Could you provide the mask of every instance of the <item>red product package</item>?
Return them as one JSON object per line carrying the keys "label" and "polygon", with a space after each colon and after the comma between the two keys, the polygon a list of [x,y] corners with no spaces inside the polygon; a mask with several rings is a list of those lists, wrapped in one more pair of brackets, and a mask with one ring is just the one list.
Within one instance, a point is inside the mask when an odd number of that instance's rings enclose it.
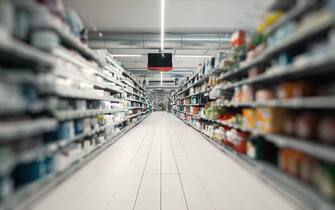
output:
{"label": "red product package", "polygon": [[241,46],[245,44],[246,42],[246,32],[241,30],[238,30],[240,31],[236,31],[232,36],[231,39],[231,43],[232,47]]}
{"label": "red product package", "polygon": [[231,147],[232,146],[233,146],[231,142],[230,135],[226,135],[230,133],[228,132],[231,132],[232,129],[228,127],[224,126],[224,129],[226,133],[225,137],[222,141],[222,143],[226,145]]}
{"label": "red product package", "polygon": [[247,150],[247,143],[249,136],[249,134],[245,132],[239,131],[238,130],[237,134],[239,138],[237,139],[239,140],[234,142],[234,146],[233,147],[235,151],[241,154],[246,154]]}

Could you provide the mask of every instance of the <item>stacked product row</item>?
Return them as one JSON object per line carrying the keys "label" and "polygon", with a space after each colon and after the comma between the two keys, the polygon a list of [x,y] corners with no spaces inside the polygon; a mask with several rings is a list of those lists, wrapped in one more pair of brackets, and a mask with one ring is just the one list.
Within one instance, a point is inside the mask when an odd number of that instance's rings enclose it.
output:
{"label": "stacked product row", "polygon": [[[237,31],[231,38],[232,50],[224,56],[218,55],[221,59],[219,68],[204,76],[206,87],[201,88],[200,83],[191,78],[173,97],[176,104],[184,104],[184,97],[193,97],[190,91],[190,87],[205,91],[201,96],[206,98],[206,105],[200,110],[198,115],[186,117],[177,112],[177,116],[181,118],[204,135],[215,141],[223,147],[235,151],[240,154],[242,159],[256,160],[258,164],[265,163],[266,169],[275,168],[276,174],[287,174],[281,177],[281,185],[287,186],[293,196],[298,188],[304,189],[295,198],[306,207],[313,208],[334,208],[333,202],[335,198],[335,131],[335,111],[334,90],[335,84],[333,67],[335,55],[334,29],[335,18],[334,1],[319,1],[307,0],[302,5],[300,1],[293,1],[284,7],[280,4],[276,5],[265,16],[264,21],[249,39],[245,31]],[[309,202],[301,202],[300,197],[308,198]]]}
{"label": "stacked product row", "polygon": [[128,104],[126,92],[129,88],[124,84],[126,71],[118,66],[116,61],[110,57],[107,52],[94,52],[85,45],[86,31],[75,12],[65,9],[61,1],[37,1],[33,0],[11,1],[4,0],[0,4],[0,95],[1,99],[0,107],[0,207],[14,209],[17,204],[23,200],[18,201],[16,195],[20,194],[20,198],[25,200],[34,199],[35,192],[41,188],[47,183],[55,180],[78,166],[113,142],[115,138],[125,132],[143,119],[146,108],[143,88],[137,84],[132,85],[137,89],[141,89],[142,93],[136,91],[138,103]]}

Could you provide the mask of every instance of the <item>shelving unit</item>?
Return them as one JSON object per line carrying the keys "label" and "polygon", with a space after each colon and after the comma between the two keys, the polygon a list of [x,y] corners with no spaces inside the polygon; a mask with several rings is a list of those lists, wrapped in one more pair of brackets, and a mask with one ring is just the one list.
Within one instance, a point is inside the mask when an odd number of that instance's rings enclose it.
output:
{"label": "shelving unit", "polygon": [[24,188],[19,191],[2,205],[0,209],[25,209],[31,203],[35,201],[46,193],[50,191],[60,183],[69,177],[92,160],[109,147],[130,130],[143,121],[147,116],[139,121],[133,124],[128,126],[122,131],[116,134],[109,140],[103,143],[97,147],[89,154],[85,156],[64,171],[60,173],[54,174],[45,178],[41,180],[30,184]]}
{"label": "shelving unit", "polygon": [[1,62],[7,63],[9,62],[12,64],[26,66],[31,67],[36,70],[43,71],[48,71],[54,64],[52,56],[51,56],[46,53],[27,44],[8,35],[0,35],[0,46]]}
{"label": "shelving unit", "polygon": [[[99,154],[124,134],[146,118],[151,113],[147,110],[146,91],[127,70],[116,64],[117,62],[105,51],[100,52],[90,49],[71,33],[67,25],[61,21],[42,6],[35,2],[23,3],[13,3],[14,8],[27,9],[27,18],[32,22],[29,26],[30,35],[24,40],[19,40],[9,33],[1,32],[0,43],[1,88],[7,88],[10,95],[4,95],[7,91],[0,91],[1,97],[8,98],[5,103],[1,103],[0,118],[0,151],[7,155],[1,159],[2,165],[0,173],[0,209],[21,209],[57,185]],[[57,39],[51,39],[46,42],[33,42],[35,38],[46,34]],[[8,194],[3,194],[3,180],[11,188],[6,188]],[[131,96],[131,107],[127,102]],[[133,85],[127,80],[134,81]],[[35,46],[27,43],[35,43]]]}
{"label": "shelving unit", "polygon": [[[280,191],[306,209],[335,209],[334,203],[320,192],[319,180],[305,181],[300,171],[293,173],[291,168],[283,169],[283,161],[287,161],[283,153],[287,151],[313,160],[313,168],[318,164],[326,164],[331,168],[335,162],[335,148],[333,142],[326,143],[319,137],[303,137],[298,134],[284,130],[283,125],[278,131],[266,130],[261,125],[259,114],[263,111],[272,116],[270,111],[276,110],[285,111],[294,121],[288,126],[301,126],[301,122],[295,119],[304,114],[315,117],[316,113],[320,113],[314,128],[304,128],[310,130],[319,128],[324,116],[333,117],[335,105],[333,92],[327,93],[318,90],[329,84],[333,84],[335,54],[331,47],[335,45],[332,40],[335,23],[335,17],[333,13],[325,9],[321,18],[308,22],[303,22],[305,16],[312,10],[324,10],[319,1],[304,1],[308,4],[299,5],[290,11],[276,23],[267,29],[264,33],[270,38],[282,27],[294,20],[296,24],[302,22],[292,34],[274,44],[265,41],[266,48],[251,59],[234,64],[228,69],[216,70],[199,78],[197,74],[186,80],[176,92],[172,94],[173,113],[182,121],[200,133],[211,143],[233,159],[239,164],[245,166]],[[313,94],[302,93],[301,96],[279,96],[269,94],[277,91],[284,83],[291,87],[301,81],[315,85]],[[264,157],[252,157],[252,152],[248,153],[248,148],[253,148],[252,143],[270,145],[277,150],[273,154],[272,160]],[[194,97],[203,97],[207,100],[207,104],[199,103],[206,107],[198,111],[195,116],[184,109],[188,106],[192,107],[192,103],[184,101]],[[322,52],[317,53],[309,48],[311,44],[329,46]],[[258,90],[263,91],[267,90],[271,99],[261,99],[257,94]],[[291,61],[282,65],[278,60],[284,56],[293,56]],[[246,89],[253,100],[240,99],[242,94]],[[206,86],[195,93],[190,90],[203,84]],[[274,118],[273,120],[285,124],[280,115],[279,119]],[[214,108],[220,109],[215,114],[210,114]],[[298,171],[300,166],[298,162],[294,167]],[[254,123],[251,127],[250,121],[248,117],[252,118]],[[237,135],[235,139],[229,140],[232,135]],[[252,113],[252,117],[242,112]],[[210,81],[214,75],[214,83]],[[314,7],[316,2],[319,7]],[[296,161],[304,161],[302,158]]]}
{"label": "shelving unit", "polygon": [[[313,190],[306,184],[293,178],[288,176],[284,173],[275,167],[266,162],[256,161],[250,158],[240,154],[228,147],[223,144],[213,140],[205,134],[195,126],[191,124],[186,122],[182,118],[178,118],[201,134],[205,139],[219,150],[224,153],[232,159],[238,164],[244,167],[248,170],[262,179],[280,192],[284,194],[295,202],[303,208],[310,209],[335,209],[332,203],[323,198]],[[323,151],[331,155],[329,151]]]}

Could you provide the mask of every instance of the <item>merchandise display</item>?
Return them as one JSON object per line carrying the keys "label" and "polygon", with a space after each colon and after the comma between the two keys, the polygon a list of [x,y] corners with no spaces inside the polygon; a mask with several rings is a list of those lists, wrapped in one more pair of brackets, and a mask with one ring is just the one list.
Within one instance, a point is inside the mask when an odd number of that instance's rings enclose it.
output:
{"label": "merchandise display", "polygon": [[[243,155],[237,157],[248,164],[254,162],[282,177],[280,183],[289,189],[300,187],[304,190],[296,197],[314,198],[306,206],[315,206],[315,209],[332,208],[334,199],[334,183],[335,177],[333,172],[335,157],[335,149],[333,144],[335,137],[333,130],[334,126],[334,94],[332,90],[334,85],[334,75],[332,67],[334,62],[334,5],[333,1],[314,1],[313,4],[308,4],[303,7],[286,11],[270,11],[265,16],[264,20],[254,34],[248,34],[243,31],[238,31],[231,36],[231,51],[224,57],[220,52],[214,59],[220,59],[220,65],[207,71],[203,74],[199,73],[188,80],[171,96],[177,107],[174,113],[181,119],[223,150]],[[200,89],[206,90],[198,96],[202,103],[201,109],[197,110],[196,116],[189,110],[182,107],[190,103],[184,98],[193,97],[193,89],[199,88],[202,84],[206,85]],[[199,83],[197,78],[201,75],[203,79]],[[286,179],[293,180],[288,183]],[[264,171],[259,172],[264,175]]]}
{"label": "merchandise display", "polygon": [[109,210],[146,209],[229,210],[335,210],[335,70],[335,0],[313,0],[183,1],[150,0],[134,2],[119,0],[107,1],[20,0],[0,0],[0,210]]}
{"label": "merchandise display", "polygon": [[86,39],[82,22],[75,12],[66,10],[61,1],[5,1],[0,1],[0,58],[0,95],[2,99],[0,105],[0,207],[15,208],[15,197],[24,195],[24,200],[35,199],[32,189],[39,185],[41,190],[53,182],[57,183],[67,177],[63,174],[72,173],[84,164],[91,157],[101,152],[115,141],[119,137],[143,120],[150,111],[150,99],[146,98],[147,92],[137,81],[137,79],[126,70],[105,50],[93,51],[84,44]]}

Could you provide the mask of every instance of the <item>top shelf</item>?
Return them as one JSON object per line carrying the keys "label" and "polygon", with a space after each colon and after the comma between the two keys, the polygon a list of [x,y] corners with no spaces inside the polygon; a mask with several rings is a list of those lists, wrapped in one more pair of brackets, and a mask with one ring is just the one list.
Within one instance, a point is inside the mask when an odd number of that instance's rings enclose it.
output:
{"label": "top shelf", "polygon": [[67,48],[75,50],[79,53],[85,58],[89,60],[92,60],[96,62],[100,65],[102,66],[103,64],[102,60],[87,46],[80,42],[81,41],[71,34],[68,30],[64,30],[64,24],[60,22],[56,19],[50,15],[48,15],[45,19],[41,18],[36,18],[34,22],[33,20],[32,26],[32,30],[50,30],[56,33],[59,37],[62,44]]}
{"label": "top shelf", "polygon": [[229,79],[236,78],[243,75],[247,74],[250,69],[255,66],[259,65],[263,65],[270,61],[272,57],[285,50],[291,49],[311,39],[312,39],[320,33],[329,29],[334,26],[335,20],[335,16],[329,15],[323,19],[318,22],[318,24],[314,24],[309,27],[298,32],[294,34],[284,41],[280,43],[268,48],[261,54],[251,62],[239,67],[240,68],[235,68],[228,70],[225,74],[220,77],[221,80],[225,79]]}
{"label": "top shelf", "polygon": [[203,75],[203,77],[199,79],[199,80],[195,82],[191,85],[183,90],[181,90],[182,88],[183,87],[195,78],[198,74],[195,75],[184,84],[183,84],[181,88],[180,87],[178,91],[177,89],[176,95],[175,93],[176,96],[181,94],[193,87],[201,85],[205,83],[211,76],[221,73],[224,70],[220,69],[215,69],[213,70],[208,74]]}
{"label": "top shelf", "polygon": [[266,34],[269,35],[273,34],[278,28],[282,26],[286,23],[299,17],[315,5],[315,1],[307,0],[303,0],[305,1],[298,1],[301,3],[299,3],[293,8],[283,17],[276,23],[270,27],[266,30]]}
{"label": "top shelf", "polygon": [[30,67],[36,68],[39,70],[44,70],[51,69],[54,65],[54,60],[52,56],[36,48],[9,36],[5,35],[0,35],[0,60],[5,63],[14,64],[16,65],[19,64],[25,67],[29,66]]}
{"label": "top shelf", "polygon": [[124,70],[123,73],[123,74],[129,78],[143,91],[144,91],[144,89],[133,76],[134,75],[131,75],[128,71]]}

